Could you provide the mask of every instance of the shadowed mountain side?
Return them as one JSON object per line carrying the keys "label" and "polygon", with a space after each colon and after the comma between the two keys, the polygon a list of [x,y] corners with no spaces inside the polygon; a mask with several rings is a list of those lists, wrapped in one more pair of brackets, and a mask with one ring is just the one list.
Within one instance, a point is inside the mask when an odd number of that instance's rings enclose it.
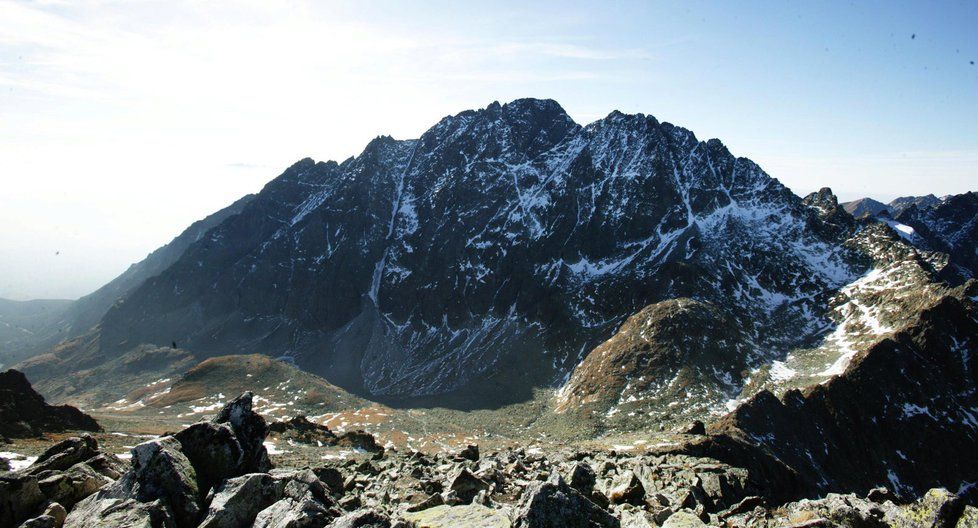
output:
{"label": "shadowed mountain side", "polygon": [[792,390],[779,399],[764,390],[710,427],[707,436],[698,437],[679,448],[665,449],[715,458],[748,468],[759,483],[780,500],[823,494],[828,491],[864,493],[875,486],[885,486],[900,496],[914,497],[935,486],[954,490],[978,478],[978,394],[975,389],[978,378],[978,324],[975,317],[976,282],[955,296],[947,296],[921,314],[912,325],[857,355],[845,373],[821,384],[800,391]]}

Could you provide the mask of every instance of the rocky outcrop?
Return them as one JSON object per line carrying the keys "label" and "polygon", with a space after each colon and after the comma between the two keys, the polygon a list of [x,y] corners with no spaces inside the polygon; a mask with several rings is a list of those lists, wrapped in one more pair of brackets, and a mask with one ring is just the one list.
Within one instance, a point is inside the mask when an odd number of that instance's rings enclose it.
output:
{"label": "rocky outcrop", "polygon": [[708,437],[695,437],[678,451],[701,456],[707,456],[749,469],[754,485],[764,489],[764,495],[779,500],[817,495],[828,491],[865,493],[876,486],[885,486],[902,498],[912,498],[935,486],[956,489],[967,483],[978,481],[978,395],[974,390],[978,376],[978,324],[970,297],[947,296],[925,311],[909,326],[854,357],[845,374],[803,391],[790,390],[781,399],[764,391],[710,427]]}
{"label": "rocky outcrop", "polygon": [[369,452],[381,457],[386,449],[378,443],[374,435],[362,430],[347,431],[339,434],[333,433],[327,426],[311,422],[304,416],[300,415],[289,419],[270,423],[269,430],[288,440],[322,446],[339,446]]}
{"label": "rocky outcrop", "polygon": [[920,204],[913,204],[895,216],[896,221],[912,228],[914,241],[927,247],[948,254],[953,265],[959,268],[959,274],[967,278],[978,278],[978,254],[974,251],[978,240],[978,192],[970,192],[958,195],[948,196],[936,203]]}
{"label": "rocky outcrop", "polygon": [[210,518],[204,500],[211,488],[222,485],[227,479],[248,473],[268,471],[271,467],[263,442],[268,432],[265,420],[252,410],[252,394],[245,393],[224,406],[212,421],[195,424],[175,434],[146,442],[132,449],[132,467],[117,480],[78,504],[68,515],[66,526],[83,526],[102,523],[122,522],[115,519],[125,510],[126,519],[140,519],[150,522],[169,522],[180,528],[197,526],[203,517]]}
{"label": "rocky outcrop", "polygon": [[621,525],[619,520],[568,485],[558,474],[554,473],[546,482],[530,484],[525,490],[518,506],[513,525],[516,528],[589,528],[596,527],[617,528]]}
{"label": "rocky outcrop", "polygon": [[23,521],[29,526],[61,526],[68,509],[120,476],[126,465],[112,455],[101,453],[95,440],[89,436],[69,438],[55,444],[42,453],[33,464],[15,473],[0,474],[0,526],[15,526]]}
{"label": "rocky outcrop", "polygon": [[48,405],[40,394],[34,391],[24,374],[12,369],[0,373],[0,437],[19,438],[40,436],[46,433],[76,430],[91,431],[100,431],[101,428],[93,418],[69,405],[56,406]]}
{"label": "rocky outcrop", "polygon": [[[633,410],[642,409],[642,415],[635,420],[647,423],[649,408],[670,413],[672,421],[685,421],[685,414],[675,412],[681,410],[695,416],[726,399],[729,384],[741,384],[740,373],[745,370],[750,356],[747,352],[747,341],[735,322],[713,305],[691,299],[673,299],[648,306],[626,320],[612,338],[595,348],[574,370],[570,379],[559,392],[556,401],[556,412],[598,414],[606,419],[618,414],[626,418]],[[736,373],[725,379],[718,377],[717,372]],[[685,404],[677,409],[675,401],[681,401]],[[665,380],[672,380],[667,388],[663,388]]]}

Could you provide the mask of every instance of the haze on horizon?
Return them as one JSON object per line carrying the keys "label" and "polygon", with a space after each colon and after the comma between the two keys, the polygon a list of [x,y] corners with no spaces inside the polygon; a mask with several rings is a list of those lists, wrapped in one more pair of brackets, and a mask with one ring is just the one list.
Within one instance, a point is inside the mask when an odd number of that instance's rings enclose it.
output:
{"label": "haze on horizon", "polygon": [[946,194],[978,190],[978,4],[963,2],[914,3],[906,2],[792,4],[699,2],[550,5],[363,2],[135,2],[0,1],[0,299],[74,298],[91,292],[201,218],[265,184],[301,157],[341,160],[358,153],[376,135],[415,138],[445,115],[523,97],[554,98],[582,125],[614,111],[648,114],[693,130],[700,139],[719,137],[735,155],[751,158],[800,195],[828,185],[844,200],[867,196],[887,201],[899,195]]}

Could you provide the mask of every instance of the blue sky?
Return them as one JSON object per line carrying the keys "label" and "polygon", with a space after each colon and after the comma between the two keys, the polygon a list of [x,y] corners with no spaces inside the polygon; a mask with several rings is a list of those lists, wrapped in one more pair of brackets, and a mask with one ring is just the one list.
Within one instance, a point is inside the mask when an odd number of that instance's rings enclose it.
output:
{"label": "blue sky", "polygon": [[616,110],[647,113],[693,130],[702,139],[719,137],[735,154],[751,158],[799,194],[830,185],[844,200],[865,195],[887,200],[899,195],[957,193],[978,189],[978,62],[978,2],[596,2],[592,3],[458,2],[136,2],[0,2],[0,225],[0,298],[75,297],[89,292],[180,232],[186,225],[262,185],[298,158],[341,159],[357,154],[373,136],[416,137],[444,115],[526,96],[554,98],[581,124]]}

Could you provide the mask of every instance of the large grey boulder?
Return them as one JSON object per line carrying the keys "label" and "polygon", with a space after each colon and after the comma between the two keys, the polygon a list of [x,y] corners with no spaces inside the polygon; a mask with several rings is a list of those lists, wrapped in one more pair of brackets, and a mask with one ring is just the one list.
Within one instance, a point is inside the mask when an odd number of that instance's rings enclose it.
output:
{"label": "large grey boulder", "polygon": [[333,528],[391,528],[391,521],[386,515],[367,509],[364,509],[346,514],[336,520],[330,527]]}
{"label": "large grey boulder", "polygon": [[112,482],[112,480],[99,473],[84,463],[78,463],[64,471],[47,471],[38,475],[38,484],[42,492],[49,500],[59,503],[65,508],[70,510],[75,504],[94,493],[104,486]]}
{"label": "large grey boulder", "polygon": [[[201,514],[200,499],[195,470],[181,450],[180,442],[169,436],[139,444],[132,451],[132,467],[123,477],[77,504],[69,515],[65,525],[80,527],[92,522],[100,526],[120,516],[119,509],[127,507],[136,510],[130,514],[134,519],[159,519],[170,517],[177,528],[196,527]],[[159,501],[159,506],[140,507],[135,503],[153,503]]]}
{"label": "large grey boulder", "polygon": [[162,528],[174,528],[178,526],[169,509],[162,501],[158,500],[147,502],[142,502],[132,499],[101,497],[97,494],[91,496],[78,504],[69,514],[65,521],[64,528]]}
{"label": "large grey boulder", "polygon": [[568,485],[557,473],[553,473],[547,481],[532,483],[525,489],[519,503],[513,524],[514,528],[619,528],[620,524],[619,520]]}
{"label": "large grey boulder", "polygon": [[251,526],[259,512],[273,504],[282,498],[285,481],[275,479],[270,475],[262,473],[254,473],[232,478],[225,481],[216,488],[205,516],[199,528],[235,528],[243,526]]}
{"label": "large grey boulder", "polygon": [[46,500],[38,485],[36,476],[16,473],[0,473],[0,526],[16,526],[36,513],[42,503]]}
{"label": "large grey boulder", "polygon": [[231,425],[208,422],[198,422],[175,434],[174,437],[180,442],[182,450],[195,468],[199,489],[204,494],[222,481],[245,473],[244,462],[245,453]]}
{"label": "large grey boulder", "polygon": [[291,497],[285,497],[258,513],[252,528],[320,528],[327,525],[334,517],[330,511],[310,493],[298,500]]}

